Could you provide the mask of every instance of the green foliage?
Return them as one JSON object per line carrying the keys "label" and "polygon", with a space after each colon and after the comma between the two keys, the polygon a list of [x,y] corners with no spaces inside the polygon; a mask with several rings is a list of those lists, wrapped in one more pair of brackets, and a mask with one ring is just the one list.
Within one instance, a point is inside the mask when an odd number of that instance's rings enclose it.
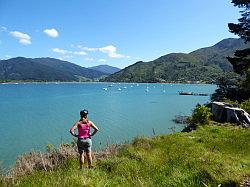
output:
{"label": "green foliage", "polygon": [[46,147],[47,152],[52,152],[54,150],[54,146],[51,144],[47,144]]}
{"label": "green foliage", "polygon": [[250,99],[246,100],[240,104],[241,108],[242,108],[247,112],[250,114]]}
{"label": "green foliage", "polygon": [[66,143],[61,143],[60,146],[62,148],[67,148],[72,147],[72,144]]}
{"label": "green foliage", "polygon": [[0,186],[4,186],[5,182],[5,178],[7,171],[3,166],[1,160],[0,162]]}
{"label": "green foliage", "polygon": [[237,20],[240,22],[236,24],[232,23],[229,23],[228,25],[230,32],[231,32],[239,36],[243,39],[246,41],[244,42],[249,42],[250,40],[250,32],[249,17],[250,11],[249,0],[234,0],[231,2],[235,5],[233,6],[239,6],[237,7],[242,8],[244,9],[240,11],[241,15],[241,18]]}
{"label": "green foliage", "polygon": [[211,116],[212,116],[212,114],[210,110],[210,108],[209,108],[204,105],[197,105],[193,111],[191,118],[189,119],[189,123],[194,124],[206,125],[209,124]]}
{"label": "green foliage", "polygon": [[49,172],[41,171],[20,178],[15,181],[15,186],[217,186],[221,184],[221,186],[238,186],[243,181],[245,177],[250,175],[250,149],[250,131],[247,129],[237,129],[234,127],[200,126],[197,131],[190,133],[178,133],[170,135],[163,135],[152,138],[137,138],[132,144],[124,146],[118,155],[102,160],[96,162],[96,168],[92,170],[85,169],[79,170],[78,160],[69,160],[66,165]]}
{"label": "green foliage", "polygon": [[247,98],[248,97],[245,92],[242,88],[239,88],[239,84],[243,77],[235,76],[235,78],[226,76],[225,77],[221,77],[218,81],[217,84],[219,88],[214,91],[216,92],[212,94],[211,100],[214,101],[226,101],[224,100],[242,101],[242,100]]}
{"label": "green foliage", "polygon": [[[244,76],[244,77],[243,81],[239,81],[237,85],[235,85],[235,90],[239,91],[233,95],[237,100],[241,101],[249,98],[250,92],[250,62],[249,64],[250,58],[250,47],[246,45],[245,49],[237,49],[234,54],[234,57],[229,57],[227,58],[228,60],[233,66],[234,71]],[[249,45],[250,37],[250,28],[249,19],[250,11],[249,0],[233,0],[232,3],[240,8],[244,8],[240,12],[242,17],[238,19],[239,23],[229,23],[228,25],[230,32],[231,32],[239,36],[244,40],[246,44],[248,43]],[[232,99],[234,98],[230,95],[227,95],[227,98]]]}

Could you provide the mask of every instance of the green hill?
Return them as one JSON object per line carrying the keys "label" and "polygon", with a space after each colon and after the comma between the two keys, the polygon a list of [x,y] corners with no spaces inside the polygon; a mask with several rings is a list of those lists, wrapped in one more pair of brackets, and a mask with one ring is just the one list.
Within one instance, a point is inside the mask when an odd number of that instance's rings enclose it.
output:
{"label": "green hill", "polygon": [[107,74],[112,74],[117,72],[121,70],[122,69],[116,68],[118,67],[114,67],[107,65],[100,65],[96,66],[90,67],[88,68],[91,69],[106,73]]}
{"label": "green hill", "polygon": [[140,61],[128,67],[103,79],[103,81],[118,82],[169,82],[173,81],[176,82],[199,81],[207,82],[211,83],[217,81],[215,80],[221,76],[224,76],[231,73],[232,75],[232,65],[227,61],[226,56],[232,56],[235,50],[250,47],[250,44],[246,45],[241,39],[236,39],[230,38],[221,41],[213,46],[199,49],[188,54],[182,53],[173,53],[162,56],[155,60],[148,62],[144,62]]}
{"label": "green hill", "polygon": [[5,60],[0,60],[0,80],[3,81],[19,80],[26,81],[71,81],[88,80],[92,80],[108,74],[102,72],[82,67],[75,64],[57,59],[51,58],[31,58],[18,57]]}

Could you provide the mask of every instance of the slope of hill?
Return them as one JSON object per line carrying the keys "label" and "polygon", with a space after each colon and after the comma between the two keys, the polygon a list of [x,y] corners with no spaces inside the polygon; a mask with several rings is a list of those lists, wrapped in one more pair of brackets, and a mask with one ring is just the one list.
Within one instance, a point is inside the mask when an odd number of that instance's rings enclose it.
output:
{"label": "slope of hill", "polygon": [[[94,153],[96,159],[94,160],[95,168],[93,171],[86,168],[79,170],[79,164],[75,149],[68,144],[61,144],[60,148],[45,154],[39,152],[31,154],[27,154],[21,157],[12,171],[17,177],[11,180],[8,176],[2,179],[0,175],[0,186],[84,186],[124,186],[228,186],[241,186],[241,182],[247,179],[250,174],[249,166],[250,160],[249,153],[250,155],[250,131],[245,128],[238,128],[230,126],[201,125],[197,130],[190,133],[174,133],[170,135],[161,135],[151,138],[143,137],[135,138],[131,144],[126,144],[122,146],[111,146],[102,151]],[[54,159],[55,164],[51,164]]]}
{"label": "slope of hill", "polygon": [[98,65],[100,66],[89,67],[89,69],[97,70],[98,71],[108,74],[112,74],[117,72],[121,70],[120,68],[119,70],[119,68],[107,65]]}
{"label": "slope of hill", "polygon": [[43,81],[71,81],[88,80],[92,80],[108,74],[99,71],[88,69],[66,61],[62,61],[58,59],[48,58],[36,58],[32,59],[32,58],[17,57],[12,59],[4,60],[0,60],[0,80],[20,80]]}
{"label": "slope of hill", "polygon": [[103,81],[120,82],[170,82],[172,81],[177,82],[198,81],[209,82],[209,83],[213,82],[218,78],[227,74],[232,74],[232,65],[227,61],[226,56],[232,56],[235,50],[250,47],[250,44],[246,44],[240,39],[229,38],[223,40],[211,47],[208,47],[196,50],[188,54],[182,53],[173,53],[162,56],[157,59],[153,61],[148,62],[144,62],[140,61],[122,70],[103,79]]}

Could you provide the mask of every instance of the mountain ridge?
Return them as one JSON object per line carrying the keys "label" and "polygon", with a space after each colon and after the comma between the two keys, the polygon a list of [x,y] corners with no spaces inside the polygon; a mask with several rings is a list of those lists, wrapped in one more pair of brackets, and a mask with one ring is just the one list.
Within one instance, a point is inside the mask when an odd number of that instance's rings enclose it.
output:
{"label": "mountain ridge", "polygon": [[227,38],[229,39],[224,39],[210,47],[206,47],[195,50],[189,53],[172,53],[164,55],[152,61],[147,62],[139,61],[132,65],[125,68],[124,69],[105,78],[101,81],[116,82],[195,82],[200,81],[202,82],[213,83],[222,76],[234,76],[232,65],[227,61],[226,56],[233,56],[235,50],[250,47],[250,45],[244,44],[243,40],[234,38]]}
{"label": "mountain ridge", "polygon": [[82,67],[67,61],[64,61],[57,59],[46,57],[38,58],[34,58],[17,57],[6,60],[0,60],[0,80],[5,81],[10,81],[14,80],[23,81],[90,81],[108,75],[105,73],[101,72]]}
{"label": "mountain ridge", "polygon": [[96,70],[104,73],[111,74],[115,73],[121,70],[120,68],[115,67],[107,65],[97,65],[99,66],[87,67],[90,69]]}

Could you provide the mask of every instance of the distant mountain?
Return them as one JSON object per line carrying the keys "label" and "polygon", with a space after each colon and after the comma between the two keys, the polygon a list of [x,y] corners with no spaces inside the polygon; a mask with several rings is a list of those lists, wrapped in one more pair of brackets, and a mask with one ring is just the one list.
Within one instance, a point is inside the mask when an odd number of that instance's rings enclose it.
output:
{"label": "distant mountain", "polygon": [[219,77],[233,74],[232,71],[232,66],[225,57],[232,56],[236,49],[249,48],[250,44],[244,44],[243,40],[233,38],[229,38],[221,41],[213,46],[199,49],[192,52],[188,54],[182,53],[173,53],[162,56],[155,60],[148,62],[143,62],[141,61],[129,66],[124,69],[105,78],[101,81],[122,82],[172,82],[170,81],[178,82],[197,81],[210,82],[214,82]]}
{"label": "distant mountain", "polygon": [[108,74],[94,70],[82,67],[75,64],[57,59],[51,58],[31,58],[17,57],[6,60],[0,60],[0,80],[12,80],[35,81],[81,81],[92,80],[97,79]]}
{"label": "distant mountain", "polygon": [[121,70],[122,69],[116,68],[118,67],[114,67],[107,65],[98,65],[100,66],[89,67],[89,69],[97,70],[98,71],[108,74],[112,74],[117,72]]}

